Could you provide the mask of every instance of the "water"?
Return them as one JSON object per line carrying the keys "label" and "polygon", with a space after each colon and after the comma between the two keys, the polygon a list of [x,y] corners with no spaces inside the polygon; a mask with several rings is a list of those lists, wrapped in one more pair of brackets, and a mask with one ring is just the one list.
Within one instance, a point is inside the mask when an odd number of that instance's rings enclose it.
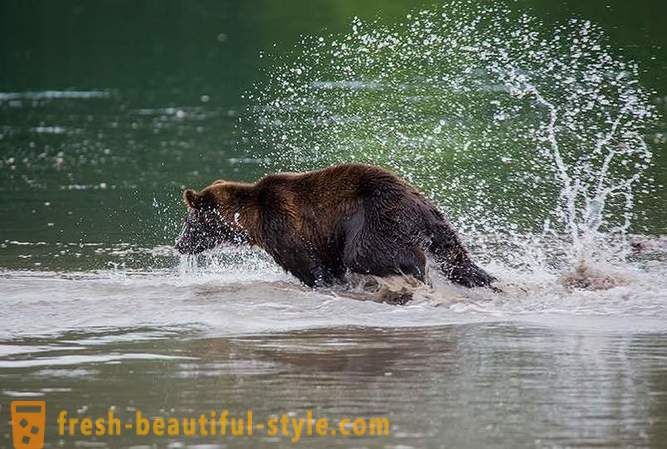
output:
{"label": "water", "polygon": [[[100,417],[111,407],[129,418],[137,408],[149,415],[178,416],[224,408],[239,414],[250,408],[259,417],[312,410],[330,418],[387,415],[392,424],[390,437],[311,437],[299,443],[311,447],[662,447],[667,436],[666,385],[667,252],[665,202],[664,51],[647,43],[664,41],[664,34],[632,24],[635,17],[657,18],[664,5],[641,4],[629,12],[607,7],[581,11],[577,5],[490,6],[454,2],[422,10],[398,3],[381,14],[356,5],[311,10],[295,3],[280,6],[294,11],[293,20],[267,8],[266,14],[225,3],[188,2],[133,12],[156,38],[146,41],[146,28],[120,19],[104,2],[96,9],[74,3],[37,8],[49,21],[31,23],[32,37],[17,29],[0,53],[7,68],[0,76],[0,287],[3,309],[0,325],[0,422],[8,422],[8,400],[45,398],[49,409],[46,446],[199,447],[292,446],[288,437],[202,438],[57,436],[56,411]],[[184,213],[178,196],[183,187],[200,187],[219,177],[252,180],[269,171],[313,168],[348,160],[367,161],[392,168],[419,186],[448,212],[478,260],[498,278],[502,293],[458,288],[435,276],[433,286],[414,289],[414,301],[401,307],[379,304],[361,286],[311,291],[283,273],[260,251],[226,248],[198,258],[180,258],[171,247]],[[14,18],[7,26],[24,23],[33,13],[16,4],[0,15]],[[64,22],[81,25],[74,43],[51,27]],[[9,427],[0,424],[1,447],[10,447]],[[90,54],[86,40],[100,50]]]}

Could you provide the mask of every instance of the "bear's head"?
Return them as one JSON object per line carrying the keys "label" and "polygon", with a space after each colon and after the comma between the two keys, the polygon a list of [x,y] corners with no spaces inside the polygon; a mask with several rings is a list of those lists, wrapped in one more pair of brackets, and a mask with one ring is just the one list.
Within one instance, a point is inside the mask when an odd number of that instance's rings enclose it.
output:
{"label": "bear's head", "polygon": [[247,235],[238,220],[240,207],[236,193],[237,187],[234,183],[226,183],[222,181],[217,181],[200,192],[188,189],[183,192],[183,200],[188,210],[184,226],[176,242],[175,249],[182,254],[197,254],[223,244],[239,244],[247,242]]}

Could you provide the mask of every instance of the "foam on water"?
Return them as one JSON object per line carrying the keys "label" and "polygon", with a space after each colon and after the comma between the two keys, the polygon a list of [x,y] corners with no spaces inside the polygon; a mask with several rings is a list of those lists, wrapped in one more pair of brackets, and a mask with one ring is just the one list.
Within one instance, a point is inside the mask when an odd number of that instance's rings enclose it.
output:
{"label": "foam on water", "polygon": [[[413,301],[402,307],[373,302],[373,293],[359,288],[343,288],[311,290],[300,285],[295,279],[279,270],[264,254],[256,252],[221,251],[208,255],[198,262],[185,258],[177,268],[147,271],[120,270],[71,273],[36,272],[3,272],[0,278],[4,309],[0,340],[13,340],[29,336],[60,334],[79,331],[98,332],[115,339],[130,338],[134,340],[169,337],[173,332],[219,336],[262,333],[326,327],[366,326],[373,327],[418,327],[483,322],[524,322],[536,325],[589,331],[638,332],[665,331],[667,278],[663,261],[647,260],[643,268],[629,265],[620,271],[616,266],[603,271],[606,277],[613,273],[616,285],[602,291],[564,285],[560,276],[546,272],[519,272],[496,262],[488,267],[501,278],[502,293],[494,293],[486,289],[467,289],[454,286],[435,275],[433,287],[415,287]],[[120,336],[115,330],[125,330]]]}

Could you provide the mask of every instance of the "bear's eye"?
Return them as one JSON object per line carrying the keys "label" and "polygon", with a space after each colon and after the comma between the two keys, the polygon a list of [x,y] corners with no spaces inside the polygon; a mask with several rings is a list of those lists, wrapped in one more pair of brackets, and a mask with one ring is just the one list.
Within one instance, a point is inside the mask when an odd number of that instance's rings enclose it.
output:
{"label": "bear's eye", "polygon": [[210,213],[205,213],[204,216],[204,222],[208,224],[212,223],[215,219],[214,214]]}
{"label": "bear's eye", "polygon": [[207,220],[206,215],[198,212],[193,211],[188,217],[187,220],[190,225],[194,227],[199,227],[207,224]]}

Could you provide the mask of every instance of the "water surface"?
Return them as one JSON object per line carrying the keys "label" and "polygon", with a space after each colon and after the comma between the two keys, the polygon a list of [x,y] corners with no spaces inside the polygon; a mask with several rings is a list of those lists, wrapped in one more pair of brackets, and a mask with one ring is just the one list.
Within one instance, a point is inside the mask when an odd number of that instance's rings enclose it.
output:
{"label": "water surface", "polygon": [[[304,33],[325,44],[354,40],[400,22],[419,29],[402,36],[422,36],[424,23],[411,8],[434,8],[429,2],[319,2],[148,2],[139,6],[131,2],[4,2],[0,7],[0,265],[0,446],[10,447],[8,402],[17,399],[46,399],[48,406],[46,447],[292,447],[288,438],[223,439],[136,437],[107,438],[57,437],[55,415],[58,409],[97,416],[112,408],[128,417],[138,408],[150,415],[177,416],[223,408],[240,413],[252,408],[257,416],[313,410],[331,418],[387,415],[392,424],[389,438],[305,438],[304,447],[664,447],[667,436],[667,293],[666,195],[662,185],[667,180],[664,114],[667,96],[664,3],[646,0],[623,6],[597,2],[512,2],[509,8],[544,20],[528,26],[549,36],[555,24],[575,17],[592,21],[608,39],[604,51],[580,42],[567,47],[638,62],[637,81],[648,100],[627,115],[654,158],[632,190],[632,222],[620,238],[610,238],[611,225],[625,206],[612,198],[600,211],[577,195],[576,242],[567,237],[567,225],[542,235],[542,217],[558,209],[558,182],[520,189],[519,176],[554,173],[552,160],[509,146],[491,150],[468,166],[474,178],[453,183],[464,167],[453,156],[476,148],[464,143],[487,135],[489,141],[528,139],[526,122],[539,132],[540,107],[521,114],[508,107],[508,128],[493,128],[496,118],[481,101],[504,99],[505,90],[480,82],[464,121],[455,123],[437,105],[454,91],[418,82],[457,65],[433,66],[425,76],[389,65],[422,55],[419,41],[373,57],[368,65],[389,86],[402,86],[408,78],[414,91],[384,91],[357,66],[363,77],[309,79],[323,61],[300,43]],[[448,209],[478,260],[499,278],[503,293],[457,288],[438,278],[404,307],[375,303],[360,288],[308,290],[280,270],[261,252],[224,249],[195,261],[179,259],[172,248],[184,211],[178,196],[183,187],[201,187],[218,178],[253,180],[270,171],[319,166],[351,159],[368,160],[400,170]],[[290,121],[275,122],[270,103],[299,85],[309,87],[308,94],[288,98]],[[508,191],[486,186],[499,200],[491,205],[462,185],[493,181],[491,175],[510,182]],[[566,134],[561,147],[572,167],[581,140]],[[603,184],[627,179],[640,170],[632,162],[612,177],[602,176]],[[411,139],[395,138],[396,154],[378,151],[378,138],[393,138],[398,131]],[[324,111],[334,118],[323,132],[313,134],[313,117]],[[349,146],[345,152],[334,143],[310,152],[333,135]],[[290,81],[278,96],[269,88],[284,79]],[[348,50],[358,57],[369,47],[356,43]],[[293,147],[275,145],[286,132]],[[568,103],[584,107],[584,94]],[[479,82],[478,71],[460,77]],[[272,129],[265,135],[254,135],[262,125]],[[655,121],[643,115],[652,107]]]}

